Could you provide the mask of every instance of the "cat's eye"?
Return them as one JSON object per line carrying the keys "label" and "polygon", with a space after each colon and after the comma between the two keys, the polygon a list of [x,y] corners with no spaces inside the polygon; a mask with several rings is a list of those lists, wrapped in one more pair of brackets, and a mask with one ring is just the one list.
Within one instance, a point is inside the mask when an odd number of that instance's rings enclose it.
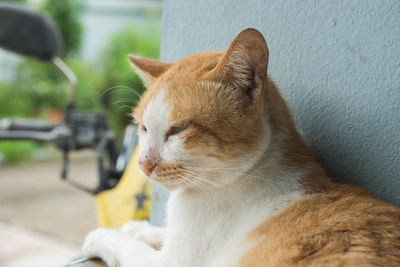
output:
{"label": "cat's eye", "polygon": [[178,126],[174,126],[170,128],[166,135],[166,139],[167,138],[170,136],[175,135],[185,130],[186,129],[190,126],[190,123],[186,123]]}
{"label": "cat's eye", "polygon": [[147,128],[142,124],[139,125],[139,130],[146,133],[147,132]]}

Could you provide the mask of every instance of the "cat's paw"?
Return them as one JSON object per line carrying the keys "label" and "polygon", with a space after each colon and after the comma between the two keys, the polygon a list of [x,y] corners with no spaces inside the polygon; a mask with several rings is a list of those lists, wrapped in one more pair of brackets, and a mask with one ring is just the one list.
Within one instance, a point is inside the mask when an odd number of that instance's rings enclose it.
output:
{"label": "cat's paw", "polygon": [[111,229],[100,228],[90,232],[86,237],[82,249],[83,254],[87,257],[97,257],[101,258],[105,263],[106,261],[108,267],[114,267],[118,266],[116,255],[113,255],[111,247],[113,246],[112,243],[114,242],[113,237],[116,231]]}
{"label": "cat's paw", "polygon": [[148,221],[128,221],[120,230],[121,232],[127,234],[134,236],[137,239],[142,241],[157,250],[160,250],[164,241],[165,229],[157,227],[150,225]]}
{"label": "cat's paw", "polygon": [[120,231],[125,234],[129,234],[130,235],[135,236],[139,233],[144,231],[145,229],[150,228],[152,227],[148,221],[144,220],[140,221],[129,221],[124,224],[121,228]]}
{"label": "cat's paw", "polygon": [[162,248],[165,236],[165,230],[161,228],[148,228],[137,234],[135,236],[136,239],[140,240],[154,248],[155,250],[159,250]]}

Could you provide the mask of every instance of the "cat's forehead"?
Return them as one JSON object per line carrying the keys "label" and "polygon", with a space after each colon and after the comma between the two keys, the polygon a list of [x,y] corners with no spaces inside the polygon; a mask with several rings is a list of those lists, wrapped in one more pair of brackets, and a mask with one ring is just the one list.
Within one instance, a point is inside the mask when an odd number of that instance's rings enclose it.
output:
{"label": "cat's forehead", "polygon": [[154,87],[153,90],[147,90],[143,95],[140,100],[140,101],[134,111],[134,118],[137,124],[138,123],[143,123],[144,118],[146,115],[146,110],[157,110],[157,106],[162,106],[162,107],[166,106],[166,102],[165,95],[166,87],[160,87],[156,89]]}
{"label": "cat's forehead", "polygon": [[157,109],[156,105],[149,103],[160,103],[161,99],[158,95],[162,95],[162,102],[168,106],[169,110],[168,121],[175,121],[183,120],[195,112],[201,101],[206,101],[207,93],[207,88],[211,87],[208,81],[201,79],[202,75],[216,66],[222,56],[222,52],[206,52],[192,55],[191,55],[177,62],[164,74],[156,80],[153,83],[144,94],[134,113],[136,119],[143,120],[144,113],[148,108]]}
{"label": "cat's forehead", "polygon": [[161,88],[153,98],[149,102],[147,106],[143,112],[142,122],[146,125],[147,128],[155,132],[163,133],[167,131],[169,127],[169,121],[168,119],[170,112],[168,104],[165,98],[165,88]]}
{"label": "cat's forehead", "polygon": [[[172,123],[183,120],[190,115],[190,111],[194,111],[196,106],[195,101],[199,98],[191,89],[194,85],[185,84],[181,86],[165,83],[158,88],[152,90],[145,93],[135,111],[135,118],[139,120],[143,123],[148,123],[151,121],[156,121],[163,120]],[[192,97],[191,101],[188,100]]]}
{"label": "cat's forehead", "polygon": [[193,101],[200,98],[199,94],[203,93],[200,87],[206,83],[206,81],[199,81],[200,77],[206,72],[216,66],[222,55],[222,52],[203,52],[205,53],[194,54],[182,59],[174,64],[166,73],[153,82],[153,83],[146,91],[142,97],[134,113],[135,118],[143,118],[144,112],[152,101],[157,98],[159,94],[163,95],[163,101],[169,104],[171,109],[179,109],[186,105],[194,105]]}
{"label": "cat's forehead", "polygon": [[200,76],[206,72],[209,71],[217,65],[224,53],[220,52],[208,51],[210,52],[204,52],[190,55],[177,62],[176,66],[179,70],[180,67],[183,71],[183,72],[187,71],[187,74],[196,76],[196,75]]}

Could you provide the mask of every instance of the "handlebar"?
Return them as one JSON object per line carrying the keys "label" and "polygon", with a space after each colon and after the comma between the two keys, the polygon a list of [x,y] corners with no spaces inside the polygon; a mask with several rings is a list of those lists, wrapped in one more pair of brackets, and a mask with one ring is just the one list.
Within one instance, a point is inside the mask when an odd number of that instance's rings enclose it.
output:
{"label": "handlebar", "polygon": [[53,135],[50,133],[38,131],[25,131],[22,130],[18,131],[12,131],[0,132],[0,140],[28,140],[44,142],[49,142],[53,140]]}
{"label": "handlebar", "polygon": [[68,120],[66,123],[58,124],[52,123],[44,120],[36,119],[4,119],[0,120],[0,140],[29,140],[47,142],[51,142],[59,148],[63,150],[76,150],[84,148],[96,148],[101,140],[108,130],[108,126],[107,119],[104,115],[93,112],[86,112],[76,111],[72,109],[67,112]]}
{"label": "handlebar", "polygon": [[51,123],[47,121],[38,119],[12,119],[6,118],[8,119],[4,119],[0,120],[0,130],[15,131],[42,131],[46,132],[50,131],[54,128],[60,124],[52,123]]}
{"label": "handlebar", "polygon": [[[51,143],[57,147],[63,154],[62,179],[76,187],[92,194],[96,194],[104,190],[114,187],[120,178],[127,163],[127,156],[130,151],[125,151],[118,157],[115,141],[116,141],[114,134],[109,130],[107,119],[105,115],[93,112],[75,111],[71,105],[66,111],[66,122],[61,124],[56,124],[42,120],[32,119],[6,119],[0,120],[0,140],[28,140]],[[88,188],[68,178],[68,168],[69,162],[68,155],[70,151],[79,150],[85,148],[97,149],[98,159],[99,182],[96,188]],[[124,143],[136,143],[136,140],[129,140],[124,137]],[[129,136],[134,136],[134,129],[130,129]]]}
{"label": "handlebar", "polygon": [[[54,144],[58,147],[64,147],[72,135],[71,129],[64,125],[51,124],[44,121],[38,120],[8,120],[6,119],[1,121],[1,125],[0,129],[0,140],[29,140],[43,142],[50,142]],[[2,122],[6,122],[9,124],[6,125]]]}

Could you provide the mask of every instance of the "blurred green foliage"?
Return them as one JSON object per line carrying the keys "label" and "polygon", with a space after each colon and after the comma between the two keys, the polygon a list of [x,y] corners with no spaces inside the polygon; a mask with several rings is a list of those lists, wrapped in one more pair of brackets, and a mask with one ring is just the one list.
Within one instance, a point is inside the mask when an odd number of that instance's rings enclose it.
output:
{"label": "blurred green foliage", "polygon": [[[130,53],[153,58],[158,58],[159,54],[160,34],[160,23],[146,26],[146,31],[140,31],[133,26],[125,28],[115,34],[110,40],[108,45],[95,62],[82,62],[78,57],[82,33],[82,28],[79,22],[79,14],[83,8],[81,2],[74,0],[44,0],[40,9],[50,15],[56,22],[60,28],[64,41],[64,51],[60,56],[75,73],[78,79],[78,83],[75,96],[77,108],[102,111],[108,114],[112,129],[119,135],[123,130],[125,125],[131,121],[130,114],[134,105],[138,100],[144,88],[138,76],[134,74],[129,64],[127,56]],[[29,59],[23,59],[17,66],[14,80],[7,82],[0,82],[0,117],[35,117],[48,118],[53,109],[63,109],[65,104],[67,83],[65,79],[52,64],[40,62]],[[10,142],[0,142],[0,151],[5,158],[6,162],[12,163],[27,159],[38,145],[31,142]]]}
{"label": "blurred green foliage", "polygon": [[113,37],[109,45],[106,49],[102,58],[103,69],[104,87],[101,99],[108,112],[111,123],[113,129],[119,133],[132,119],[130,115],[132,111],[132,107],[136,104],[144,90],[144,87],[138,75],[134,73],[129,63],[127,55],[131,53],[142,56],[158,59],[159,55],[160,35],[160,28],[155,25],[150,25],[145,29],[151,29],[144,32],[135,30],[133,26],[124,29]]}
{"label": "blurred green foliage", "polygon": [[[48,117],[47,112],[53,109],[63,109],[66,101],[66,89],[68,85],[64,77],[51,63],[41,62],[29,59],[25,59],[17,66],[15,79],[11,82],[6,84],[0,84],[0,114],[3,116],[31,116]],[[77,59],[73,58],[67,58],[66,63],[75,73],[79,81],[76,90],[76,107],[83,109],[100,109],[100,103],[98,100],[98,96],[102,83],[103,77],[100,69],[97,69],[89,64],[85,64]],[[14,99],[10,102],[6,99]]]}
{"label": "blurred green foliage", "polygon": [[78,52],[80,47],[83,29],[79,21],[79,16],[83,8],[81,1],[73,0],[45,0],[41,7],[41,10],[48,15],[55,21],[59,28],[63,39],[63,45],[62,56],[70,55]]}
{"label": "blurred green foliage", "polygon": [[31,153],[37,148],[40,146],[36,143],[32,141],[17,141],[19,142],[11,141],[1,141],[0,144],[0,151],[1,151],[3,156],[4,156],[7,163],[17,163],[30,158]]}

